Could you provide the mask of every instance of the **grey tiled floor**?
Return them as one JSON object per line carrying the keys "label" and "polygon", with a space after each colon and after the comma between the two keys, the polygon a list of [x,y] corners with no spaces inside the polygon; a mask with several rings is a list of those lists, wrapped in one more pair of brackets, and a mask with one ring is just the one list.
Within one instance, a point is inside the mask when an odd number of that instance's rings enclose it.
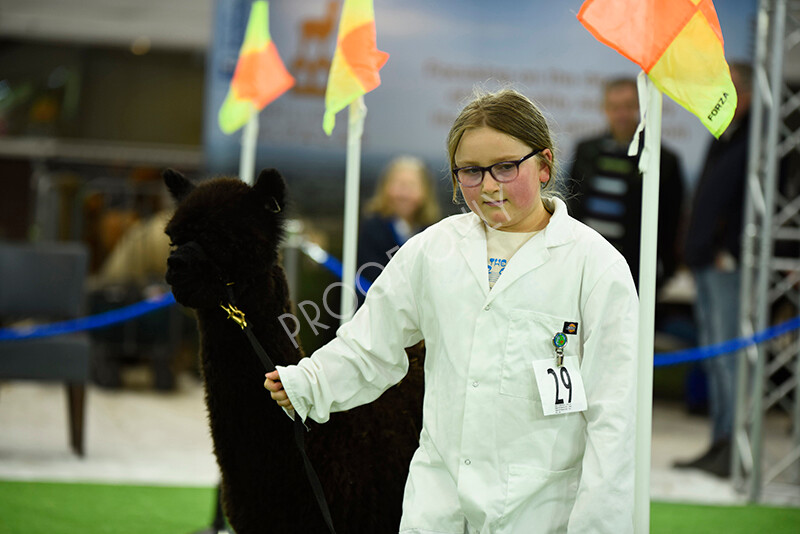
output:
{"label": "grey tiled floor", "polygon": [[[63,385],[28,382],[0,382],[0,479],[99,482],[193,486],[212,486],[217,483],[218,475],[207,425],[201,384],[191,376],[181,376],[175,393],[161,393],[145,388],[129,388],[113,391],[90,387],[87,393],[85,441],[86,457],[79,458],[72,454],[67,444],[67,426],[64,389]],[[730,482],[700,472],[671,469],[673,460],[690,458],[702,452],[707,445],[708,426],[704,418],[686,415],[681,406],[656,400],[654,407],[652,451],[651,496],[653,500],[722,504],[745,502],[745,497],[734,490]],[[767,423],[771,446],[789,447],[788,420],[779,418]],[[767,503],[800,506],[800,498],[795,489],[767,494]]]}
{"label": "grey tiled floor", "polygon": [[207,425],[201,384],[187,376],[181,378],[177,392],[161,393],[147,389],[137,390],[126,389],[114,391],[90,386],[86,393],[85,458],[79,458],[70,451],[67,438],[68,430],[65,389],[63,385],[32,382],[5,382],[0,385],[0,479],[107,482],[200,486],[208,486],[217,484],[218,475]]}

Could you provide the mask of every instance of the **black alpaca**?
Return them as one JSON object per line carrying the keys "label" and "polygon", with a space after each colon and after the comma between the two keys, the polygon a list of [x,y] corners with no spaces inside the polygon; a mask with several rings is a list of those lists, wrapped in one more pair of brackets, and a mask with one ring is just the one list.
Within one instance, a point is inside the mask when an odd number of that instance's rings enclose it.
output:
{"label": "black alpaca", "polygon": [[[174,246],[168,262],[167,280],[180,304],[196,309],[201,339],[201,356],[210,426],[217,460],[222,473],[223,505],[230,524],[238,534],[287,533],[310,534],[327,532],[293,439],[292,421],[276,406],[263,386],[264,369],[241,329],[219,305],[227,302],[226,283],[231,289],[253,332],[277,365],[296,363],[302,356],[278,321],[280,315],[291,311],[285,276],[278,262],[278,250],[284,231],[285,182],[276,170],[264,170],[252,188],[235,178],[217,178],[196,186],[175,171],[167,170],[163,177],[178,206],[166,230]],[[308,420],[307,451],[322,483],[338,534],[394,533],[398,531],[403,489],[410,459],[417,446],[421,426],[422,384],[422,353],[410,351],[411,362],[408,376],[374,403],[332,417],[328,423],[319,426]]]}

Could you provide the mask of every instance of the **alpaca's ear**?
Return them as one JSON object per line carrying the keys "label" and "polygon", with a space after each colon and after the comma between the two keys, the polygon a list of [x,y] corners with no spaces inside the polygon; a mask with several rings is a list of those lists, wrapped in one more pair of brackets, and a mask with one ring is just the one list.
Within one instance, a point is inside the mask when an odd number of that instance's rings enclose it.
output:
{"label": "alpaca's ear", "polygon": [[262,170],[253,188],[255,193],[264,206],[271,211],[277,213],[284,209],[286,201],[286,193],[287,187],[284,179],[276,169],[271,168]]}
{"label": "alpaca's ear", "polygon": [[162,175],[165,183],[173,198],[178,202],[182,201],[189,193],[194,190],[196,186],[193,184],[180,173],[172,169],[166,169]]}

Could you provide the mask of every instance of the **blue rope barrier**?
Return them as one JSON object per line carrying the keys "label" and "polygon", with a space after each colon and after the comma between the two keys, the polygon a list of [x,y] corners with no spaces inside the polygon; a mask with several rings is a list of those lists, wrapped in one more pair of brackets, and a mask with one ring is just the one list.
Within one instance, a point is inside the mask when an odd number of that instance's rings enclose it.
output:
{"label": "blue rope barrier", "polygon": [[[343,265],[338,259],[328,253],[316,244],[307,241],[302,244],[301,249],[307,256],[320,265],[328,270],[335,275],[341,280],[343,276]],[[371,286],[371,282],[360,276],[357,276],[356,284],[358,289],[366,293]]]}
{"label": "blue rope barrier", "polygon": [[[156,298],[149,299],[124,307],[92,316],[55,323],[14,328],[0,328],[0,341],[21,340],[45,337],[101,328],[124,322],[174,304],[175,300],[171,292]],[[654,367],[660,367],[697,361],[736,351],[774,338],[800,328],[800,316],[799,316],[768,328],[751,336],[742,337],[709,346],[687,349],[666,353],[654,354]],[[300,248],[308,257],[341,279],[343,272],[343,267],[340,261],[315,244],[305,241]],[[372,284],[362,277],[358,277],[357,283],[359,288],[366,292]]]}
{"label": "blue rope barrier", "polygon": [[[175,304],[175,299],[171,292],[159,297],[138,302],[131,305],[94,315],[71,320],[53,323],[20,327],[0,328],[0,341],[22,340],[40,338],[98,329],[131,320],[165,307]],[[307,242],[303,244],[302,250],[312,259],[341,279],[343,272],[343,267],[340,261],[317,246]],[[360,288],[365,292],[370,288],[370,282],[359,276],[358,283]]]}
{"label": "blue rope barrier", "polygon": [[712,345],[666,353],[662,353],[654,355],[654,366],[657,367],[697,361],[736,351],[774,338],[800,328],[800,316],[798,316],[768,328],[751,336],[747,336],[730,340]]}
{"label": "blue rope barrier", "polygon": [[131,305],[90,316],[54,323],[24,327],[0,328],[0,341],[21,340],[46,337],[102,328],[118,323],[123,322],[171,305],[176,302],[172,293],[167,293],[161,296],[152,299],[148,299]]}

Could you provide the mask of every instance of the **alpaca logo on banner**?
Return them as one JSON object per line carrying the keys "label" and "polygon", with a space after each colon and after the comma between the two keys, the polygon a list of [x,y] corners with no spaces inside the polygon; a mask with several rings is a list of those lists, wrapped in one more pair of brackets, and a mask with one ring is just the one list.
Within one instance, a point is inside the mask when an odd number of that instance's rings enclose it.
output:
{"label": "alpaca logo on banner", "polygon": [[332,50],[330,46],[331,38],[335,35],[336,21],[339,10],[339,3],[335,0],[328,1],[326,12],[321,18],[305,18],[299,23],[298,42],[295,58],[292,64],[292,70],[297,80],[294,92],[301,95],[324,97],[326,88],[327,74],[331,65]]}

